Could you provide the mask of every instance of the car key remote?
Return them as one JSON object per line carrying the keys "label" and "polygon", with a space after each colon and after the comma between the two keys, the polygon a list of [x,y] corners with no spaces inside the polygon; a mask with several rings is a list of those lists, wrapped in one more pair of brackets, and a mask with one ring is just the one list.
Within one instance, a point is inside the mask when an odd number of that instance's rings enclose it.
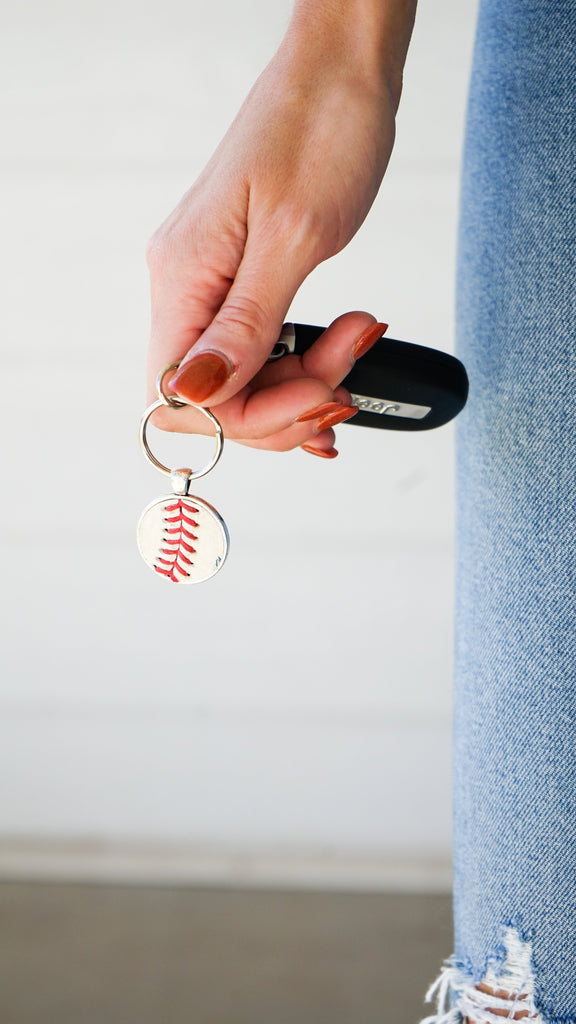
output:
{"label": "car key remote", "polygon": [[[443,425],[453,419],[464,407],[468,394],[468,377],[464,366],[457,358],[445,352],[382,336],[354,366],[342,383],[352,394],[352,403],[361,410],[348,421],[349,424],[396,430],[415,431],[431,429]],[[291,353],[301,355],[320,337],[325,328],[304,324],[286,323],[269,358],[277,359]]]}

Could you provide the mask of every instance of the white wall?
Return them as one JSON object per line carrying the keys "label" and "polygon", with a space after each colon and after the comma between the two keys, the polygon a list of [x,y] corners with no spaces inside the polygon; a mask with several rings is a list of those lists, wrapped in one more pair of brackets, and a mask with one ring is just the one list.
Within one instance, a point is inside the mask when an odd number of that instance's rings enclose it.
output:
{"label": "white wall", "polygon": [[[76,851],[68,862],[72,874],[91,843],[163,848],[203,856],[205,877],[227,856],[263,864],[268,854],[286,865],[303,858],[317,867],[299,873],[321,885],[335,859],[358,865],[347,873],[349,884],[361,884],[362,864],[450,863],[450,706],[452,627],[452,427],[410,436],[345,426],[338,428],[339,460],[326,463],[299,452],[275,456],[228,444],[222,463],[198,490],[226,515],[233,549],[224,572],[202,587],[171,589],[139,562],[133,530],[142,507],[166,487],[137,449],[148,319],[144,242],[200,171],[281,36],[291,4],[230,0],[101,1],[25,0],[4,16],[1,74],[5,81],[1,215],[3,300],[0,306],[3,437],[3,631],[0,707],[0,871],[15,873],[31,848]],[[364,227],[344,252],[312,273],[295,300],[290,319],[326,324],[346,309],[364,308],[390,323],[390,336],[451,350],[458,166],[475,3],[471,0],[422,2],[407,71],[396,148],[384,186]],[[205,441],[160,438],[167,460],[199,461]]]}

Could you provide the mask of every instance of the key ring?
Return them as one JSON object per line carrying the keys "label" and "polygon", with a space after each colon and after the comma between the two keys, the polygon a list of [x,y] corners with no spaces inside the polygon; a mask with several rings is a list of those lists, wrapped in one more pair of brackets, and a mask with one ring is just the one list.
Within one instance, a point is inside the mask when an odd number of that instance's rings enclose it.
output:
{"label": "key ring", "polygon": [[181,364],[174,362],[160,370],[156,378],[156,390],[158,395],[158,399],[164,404],[173,408],[179,408],[187,404],[183,399],[178,399],[173,395],[166,395],[163,386],[164,377],[170,372],[178,369]]}
{"label": "key ring", "polygon": [[[157,409],[163,406],[168,406],[174,408],[181,408],[188,404],[184,402],[172,402],[159,399],[150,405],[143,415],[140,424],[139,437],[140,445],[144,454],[150,463],[163,474],[170,477],[177,470],[172,470],[159,461],[150,449],[147,437],[147,428],[150,418]],[[212,422],[215,429],[216,450],[212,459],[203,469],[195,471],[188,470],[188,482],[203,477],[212,470],[220,459],[223,450],[224,438],[222,428],[218,420],[208,408],[197,406],[193,406],[200,411]]]}
{"label": "key ring", "polygon": [[146,458],[157,470],[171,479],[173,493],[156,499],[145,508],[138,524],[137,535],[138,546],[144,560],[156,573],[175,583],[196,583],[209,579],[223,566],[229,547],[229,537],[226,524],[216,509],[206,501],[189,493],[190,482],[208,474],[218,462],[223,451],[224,439],[223,430],[216,416],[207,407],[193,406],[209,419],[215,430],[216,449],[212,460],[202,469],[194,471],[189,468],[171,469],[163,464],[153,453],[148,442],[147,427],[153,413],[164,405],[177,410],[191,404],[165,393],[163,383],[166,374],[177,368],[179,364],[171,364],[159,372],[156,382],[158,397],[145,411],[140,422],[139,435],[140,446]]}
{"label": "key ring", "polygon": [[[151,464],[163,474],[172,477],[173,473],[182,471],[172,470],[159,461],[150,449],[147,437],[147,428],[150,418],[157,409],[164,405],[171,408],[179,409],[191,404],[164,393],[163,382],[166,375],[179,367],[179,363],[171,363],[159,372],[156,379],[156,388],[159,399],[147,408],[140,422],[139,439],[141,448],[145,456]],[[188,478],[188,483],[205,475],[213,469],[219,460],[223,451],[224,437],[221,425],[216,417],[207,407],[192,406],[205,415],[211,422],[215,429],[216,451],[211,461],[201,470],[195,471],[187,470]]]}

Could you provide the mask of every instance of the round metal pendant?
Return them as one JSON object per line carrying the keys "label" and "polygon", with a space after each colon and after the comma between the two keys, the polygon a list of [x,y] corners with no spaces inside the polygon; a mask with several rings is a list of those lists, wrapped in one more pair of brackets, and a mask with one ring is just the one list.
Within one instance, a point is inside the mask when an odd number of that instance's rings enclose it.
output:
{"label": "round metal pendant", "polygon": [[140,552],[146,563],[158,574],[173,582],[186,584],[202,582],[213,576],[223,565],[229,549],[229,537],[226,524],[215,508],[205,501],[190,495],[182,496],[174,494],[154,500],[147,506],[141,516],[137,529],[137,539]]}

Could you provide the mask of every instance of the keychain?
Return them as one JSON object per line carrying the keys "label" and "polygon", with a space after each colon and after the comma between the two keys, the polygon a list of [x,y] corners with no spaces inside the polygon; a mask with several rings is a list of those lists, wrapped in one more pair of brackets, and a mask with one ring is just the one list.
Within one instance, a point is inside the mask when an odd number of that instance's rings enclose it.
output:
{"label": "keychain", "polygon": [[203,582],[213,576],[223,565],[229,551],[229,536],[226,524],[216,509],[206,501],[189,493],[190,484],[210,472],[216,465],[223,451],[224,438],[220,423],[208,408],[196,406],[211,422],[215,429],[216,451],[210,463],[197,472],[189,468],[170,469],[162,464],[151,451],[147,438],[147,428],[150,418],[157,409],[164,405],[175,409],[184,408],[188,404],[164,393],[163,384],[164,376],[180,364],[171,364],[158,374],[156,385],[159,398],[144,412],[140,425],[140,445],[148,461],[163,474],[170,477],[173,493],[156,499],[144,509],[137,526],[137,544],[143,559],[156,573],[173,582],[187,584]]}
{"label": "keychain", "polygon": [[[382,336],[356,363],[341,383],[351,394],[352,404],[359,406],[359,413],[346,422],[346,428],[359,426],[400,431],[422,431],[442,426],[452,420],[465,406],[468,393],[468,378],[464,365],[450,353]],[[285,323],[272,352],[271,359],[280,359],[291,354],[302,356],[322,335],[325,328],[307,324]]]}
{"label": "keychain", "polygon": [[[351,393],[352,403],[360,408],[350,424],[391,430],[416,431],[428,430],[448,423],[465,407],[468,393],[468,378],[464,365],[451,354],[410,343],[382,337],[372,347],[354,366],[342,383]],[[195,583],[209,579],[222,567],[228,551],[229,537],[226,525],[216,509],[203,500],[189,494],[190,483],[208,473],[218,463],[223,447],[223,433],[219,422],[209,409],[196,406],[213,424],[216,434],[216,451],[212,460],[204,469],[194,472],[188,468],[171,470],[161,464],[150,450],[146,436],[147,423],[154,411],[164,404],[178,410],[188,404],[163,392],[164,375],[178,367],[177,362],[161,371],[157,379],[158,400],[145,411],[140,426],[140,443],[145,456],[158,470],[171,478],[173,494],[154,500],[143,512],[138,527],[138,545],[145,562],[159,574],[176,583]],[[293,355],[302,356],[323,333],[324,328],[305,324],[286,323],[269,357],[271,361]]]}

